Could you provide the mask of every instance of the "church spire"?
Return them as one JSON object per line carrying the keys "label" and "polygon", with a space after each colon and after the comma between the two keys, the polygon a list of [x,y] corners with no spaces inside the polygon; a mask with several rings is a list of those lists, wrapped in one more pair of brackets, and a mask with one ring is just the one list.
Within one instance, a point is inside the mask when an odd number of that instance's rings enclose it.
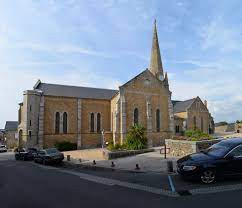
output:
{"label": "church spire", "polygon": [[150,62],[150,66],[149,70],[158,78],[162,80],[164,79],[163,69],[162,64],[160,52],[158,37],[157,32],[156,23],[156,19],[154,22],[153,38],[152,43],[151,57]]}

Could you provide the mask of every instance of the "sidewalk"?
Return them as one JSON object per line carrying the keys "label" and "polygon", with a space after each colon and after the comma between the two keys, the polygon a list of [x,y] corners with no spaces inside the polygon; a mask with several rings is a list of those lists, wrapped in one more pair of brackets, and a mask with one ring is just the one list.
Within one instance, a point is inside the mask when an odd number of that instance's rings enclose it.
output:
{"label": "sidewalk", "polygon": [[[168,160],[173,162],[173,167],[175,172],[176,170],[176,160],[178,159],[173,157],[171,158],[164,159],[164,155],[159,153],[160,152],[149,152],[151,153],[146,153],[129,157],[120,158],[111,160],[95,160],[96,164],[94,166],[93,161],[94,160],[83,160],[80,162],[79,160],[71,158],[70,162],[76,164],[80,164],[88,166],[93,166],[105,168],[115,169],[120,170],[133,171],[148,172],[167,173],[167,162]],[[138,170],[136,169],[136,165],[137,163],[140,169]],[[111,166],[113,161],[114,166],[115,167]]]}

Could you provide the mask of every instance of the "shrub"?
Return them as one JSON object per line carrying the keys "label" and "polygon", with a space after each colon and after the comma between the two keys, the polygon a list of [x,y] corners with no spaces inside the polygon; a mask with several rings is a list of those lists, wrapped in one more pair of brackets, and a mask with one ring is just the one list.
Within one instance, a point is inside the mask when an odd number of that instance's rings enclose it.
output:
{"label": "shrub", "polygon": [[114,145],[112,140],[111,142],[108,143],[107,149],[111,151],[115,150],[114,149]]}
{"label": "shrub", "polygon": [[185,132],[185,136],[189,138],[193,141],[197,141],[207,139],[212,139],[212,137],[206,133],[203,132],[199,130],[188,130]]}
{"label": "shrub", "polygon": [[72,143],[67,141],[62,141],[64,142],[57,142],[55,145],[56,148],[60,151],[66,151],[75,150],[77,149],[77,145],[76,143]]}
{"label": "shrub", "polygon": [[147,139],[145,135],[145,128],[143,126],[139,125],[135,125],[130,128],[127,136],[125,142],[125,147],[130,150],[136,150],[143,149],[147,148]]}
{"label": "shrub", "polygon": [[108,150],[113,151],[117,150],[121,150],[125,149],[125,145],[122,145],[118,143],[114,145],[113,142],[110,142],[107,147]]}

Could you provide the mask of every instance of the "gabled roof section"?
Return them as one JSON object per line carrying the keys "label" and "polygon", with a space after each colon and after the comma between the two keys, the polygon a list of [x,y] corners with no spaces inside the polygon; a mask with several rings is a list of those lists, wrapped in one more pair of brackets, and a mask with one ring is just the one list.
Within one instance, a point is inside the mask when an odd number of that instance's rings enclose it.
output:
{"label": "gabled roof section", "polygon": [[18,121],[6,121],[5,127],[5,131],[17,131],[18,127]]}
{"label": "gabled roof section", "polygon": [[123,87],[130,83],[134,80],[138,78],[140,76],[146,72],[150,72],[148,71],[150,70],[146,69],[133,78],[125,83],[121,86],[119,87]]}
{"label": "gabled roof section", "polygon": [[33,85],[33,89],[37,89],[40,84],[41,84],[41,80],[39,78],[38,80],[34,86]]}
{"label": "gabled roof section", "polygon": [[127,85],[139,77],[146,73],[148,73],[153,77],[155,77],[153,78],[157,80],[157,81],[162,83],[162,81],[157,78],[157,77],[153,75],[151,71],[147,68],[148,69],[146,69],[136,76],[121,86],[119,87],[123,87]]}
{"label": "gabled roof section", "polygon": [[119,90],[114,90],[97,88],[85,87],[77,86],[61,85],[57,84],[53,84],[43,83],[41,82],[34,88],[42,91],[44,95],[51,96],[69,97],[80,98],[95,99],[99,99],[110,100],[118,91]]}
{"label": "gabled roof section", "polygon": [[174,109],[174,113],[184,112],[187,111],[187,110],[193,103],[196,99],[197,98],[192,98],[194,99],[191,99],[183,101],[174,101],[174,100],[172,101]]}

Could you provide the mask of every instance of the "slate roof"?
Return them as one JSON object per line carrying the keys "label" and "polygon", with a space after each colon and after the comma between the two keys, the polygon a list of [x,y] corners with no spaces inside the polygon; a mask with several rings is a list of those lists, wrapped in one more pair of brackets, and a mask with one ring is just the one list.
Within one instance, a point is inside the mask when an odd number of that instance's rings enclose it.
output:
{"label": "slate roof", "polygon": [[118,90],[114,90],[97,88],[83,87],[77,86],[61,85],[55,84],[41,83],[41,82],[36,86],[34,86],[34,89],[38,89],[42,91],[44,95],[55,96],[69,97],[82,98],[100,99],[104,99],[109,100],[118,92]]}
{"label": "slate roof", "polygon": [[18,121],[6,121],[5,127],[5,131],[17,131],[18,127]]}
{"label": "slate roof", "polygon": [[188,107],[190,107],[193,102],[194,102],[196,98],[192,98],[194,99],[191,99],[183,101],[176,101],[174,100],[172,101],[174,109],[174,113],[184,112],[186,111]]}

